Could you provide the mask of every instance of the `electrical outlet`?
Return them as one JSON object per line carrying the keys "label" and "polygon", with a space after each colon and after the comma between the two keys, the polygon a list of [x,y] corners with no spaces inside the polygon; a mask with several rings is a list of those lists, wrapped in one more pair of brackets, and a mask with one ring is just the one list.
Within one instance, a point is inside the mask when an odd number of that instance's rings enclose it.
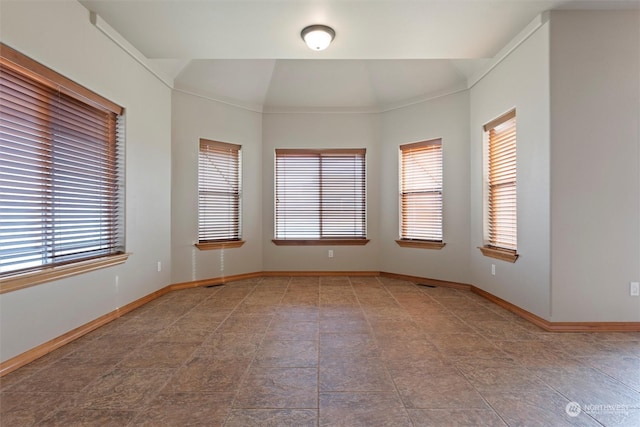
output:
{"label": "electrical outlet", "polygon": [[630,296],[640,296],[640,283],[638,282],[630,282],[630,288],[629,286]]}
{"label": "electrical outlet", "polygon": [[333,250],[328,250],[328,256],[329,258],[333,258],[334,257],[334,253]]}
{"label": "electrical outlet", "polygon": [[495,264],[491,264],[491,273],[494,277],[496,273],[496,271]]}
{"label": "electrical outlet", "polygon": [[158,261],[157,264],[157,271],[160,272],[161,272],[162,268],[162,264],[161,261]]}

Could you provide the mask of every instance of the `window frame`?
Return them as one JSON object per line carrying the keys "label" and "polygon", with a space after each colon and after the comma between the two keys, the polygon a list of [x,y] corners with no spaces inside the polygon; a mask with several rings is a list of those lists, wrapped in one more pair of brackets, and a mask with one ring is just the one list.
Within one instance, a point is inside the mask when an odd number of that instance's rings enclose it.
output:
{"label": "window frame", "polygon": [[[275,149],[274,156],[274,237],[271,241],[277,245],[282,246],[337,245],[365,245],[370,241],[367,237],[367,220],[366,149]],[[347,236],[330,235],[314,237],[286,237],[285,233],[279,234],[279,205],[279,159],[291,158],[312,159],[319,159],[318,174],[318,197],[316,201],[320,207],[317,212],[320,230],[322,230],[325,210],[322,206],[323,188],[329,188],[323,185],[323,159],[329,159],[333,157],[347,157],[351,156],[361,161],[361,172],[353,182],[353,188],[358,189],[361,196],[360,200],[361,208],[353,211],[358,215],[362,215],[360,226],[362,230],[362,236],[355,235]],[[358,168],[353,168],[356,173]]]}
{"label": "window frame", "polygon": [[[489,122],[483,126],[483,144],[484,150],[483,161],[484,191],[483,204],[483,246],[479,248],[484,256],[494,258],[513,263],[518,259],[517,234],[518,221],[517,208],[517,128],[516,109],[514,108]],[[495,137],[495,130],[502,126],[507,128]],[[492,200],[501,198],[501,206],[496,206]],[[494,154],[496,150],[501,152],[494,161]],[[505,202],[505,191],[514,193],[512,195],[508,194]],[[498,230],[503,230],[511,228],[511,232],[503,232]],[[499,148],[494,149],[493,144],[500,144]],[[514,223],[512,227],[507,226],[509,222]],[[499,222],[498,217],[507,219]]]}
{"label": "window frame", "polygon": [[[399,150],[399,238],[395,242],[402,247],[429,249],[441,249],[445,246],[444,239],[444,226],[443,177],[444,173],[443,156],[443,146],[441,137],[428,140],[400,145]],[[439,238],[427,238],[428,236],[408,235],[405,229],[412,226],[406,224],[408,215],[405,210],[413,198],[421,194],[434,194],[438,196],[435,208],[439,208]],[[433,167],[433,162],[438,163],[437,170],[425,172],[435,176],[434,180],[440,184],[430,188],[423,175],[415,176],[413,172],[409,177],[405,176],[410,167],[406,163],[413,154],[420,156],[418,162],[426,162],[428,166]],[[412,228],[418,228],[419,224],[415,223]],[[410,190],[405,187],[415,187]],[[434,204],[429,201],[429,205]],[[422,230],[424,234],[427,230]]]}
{"label": "window frame", "polygon": [[[116,157],[108,161],[108,167],[114,167],[108,173],[109,178],[115,187],[115,192],[109,189],[106,193],[114,203],[108,217],[114,218],[109,229],[113,239],[107,249],[86,257],[79,256],[84,251],[76,251],[72,254],[65,255],[68,259],[47,262],[37,266],[8,270],[0,275],[0,293],[8,292],[114,265],[124,263],[129,255],[125,251],[124,162],[124,109],[118,105],[41,64],[5,44],[0,43],[0,66],[10,73],[20,77],[24,84],[36,91],[40,90],[58,94],[57,102],[48,106],[44,113],[59,120],[52,112],[56,108],[73,104],[82,112],[85,107],[96,111],[100,110],[109,117],[109,130],[104,139],[105,149],[112,151]],[[28,109],[20,113],[24,120],[33,116]],[[40,165],[37,170],[42,170],[45,176],[49,176],[44,167]],[[33,142],[28,146],[37,149],[40,145]],[[16,139],[7,139],[8,144],[15,144]],[[18,91],[19,96],[33,97]],[[45,135],[53,135],[49,127]],[[51,243],[43,244],[43,248],[50,247]],[[81,113],[78,118],[87,119]],[[57,146],[50,145],[58,151]],[[62,243],[52,243],[57,246]],[[89,249],[89,245],[82,248]]]}
{"label": "window frame", "polygon": [[[198,242],[194,245],[201,250],[208,250],[234,248],[241,247],[245,242],[242,238],[242,149],[241,145],[200,138],[198,153],[198,207],[197,211],[198,217]],[[207,193],[216,193],[220,195],[231,195],[232,199],[231,205],[234,211],[229,223],[224,224],[225,230],[215,231],[211,228],[203,230],[203,210],[207,209],[211,213],[219,215],[224,213],[220,210],[211,212],[219,204],[215,203],[205,207],[203,203],[203,196]],[[234,175],[229,187],[219,186],[220,182],[211,183],[209,179],[212,169],[202,170],[206,160],[207,148],[211,150],[207,152],[214,158],[208,159],[230,170]],[[226,234],[233,236],[208,239],[201,238],[206,234]]]}

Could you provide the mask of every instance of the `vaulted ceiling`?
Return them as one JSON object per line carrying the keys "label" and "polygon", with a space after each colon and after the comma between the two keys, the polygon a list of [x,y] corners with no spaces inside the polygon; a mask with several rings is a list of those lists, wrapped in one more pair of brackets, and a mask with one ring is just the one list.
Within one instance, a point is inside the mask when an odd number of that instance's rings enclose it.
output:
{"label": "vaulted ceiling", "polygon": [[[79,0],[84,6],[94,12],[174,81],[174,88],[258,111],[343,109],[348,110],[381,111],[415,101],[466,88],[471,77],[487,65],[488,61],[539,14],[547,10],[562,8],[584,9],[639,8],[640,0],[297,0]],[[335,40],[327,50],[319,52],[308,49],[300,37],[301,29],[310,24],[329,24],[336,32]]]}

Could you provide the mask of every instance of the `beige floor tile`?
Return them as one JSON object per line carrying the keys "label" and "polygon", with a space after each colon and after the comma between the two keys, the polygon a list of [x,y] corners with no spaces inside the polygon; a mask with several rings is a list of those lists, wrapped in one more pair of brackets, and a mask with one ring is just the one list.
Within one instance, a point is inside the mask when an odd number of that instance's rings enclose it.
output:
{"label": "beige floor tile", "polygon": [[514,390],[527,390],[532,388],[544,386],[544,383],[531,371],[511,359],[472,359],[456,362],[455,366],[479,392],[505,389]]}
{"label": "beige floor tile", "polygon": [[265,339],[272,340],[318,340],[318,322],[298,321],[291,321],[284,319],[276,319],[269,327],[265,335]]}
{"label": "beige floor tile", "polygon": [[308,308],[316,308],[320,306],[319,299],[319,295],[307,294],[294,294],[286,293],[280,302],[280,307],[284,307],[288,309],[293,307]]}
{"label": "beige floor tile", "polygon": [[397,320],[394,318],[378,318],[371,321],[371,327],[376,337],[382,340],[386,338],[396,338],[401,336],[406,339],[422,339],[425,337],[423,331],[417,323],[411,320]]}
{"label": "beige floor tile", "polygon": [[236,392],[242,378],[250,364],[253,356],[245,357],[231,358],[227,359],[205,358],[196,357],[190,360],[183,366],[174,372],[175,374],[162,391],[167,393],[188,392]]}
{"label": "beige floor tile", "polygon": [[527,341],[538,340],[541,338],[538,335],[531,333],[507,320],[480,320],[471,323],[472,327],[481,335],[491,340],[502,341]]}
{"label": "beige floor tile", "polygon": [[337,391],[390,391],[394,390],[393,383],[381,359],[377,358],[349,357],[344,356],[332,358],[322,358],[320,361],[319,378],[320,392]]}
{"label": "beige floor tile", "polygon": [[354,427],[370,427],[374,426],[385,427],[399,427],[412,425],[406,410],[396,393],[388,392],[384,393],[320,393],[319,425],[325,427],[333,426]]}
{"label": "beige floor tile", "polygon": [[640,358],[627,356],[623,356],[593,357],[579,359],[586,364],[608,375],[635,390],[640,392]]}
{"label": "beige floor tile", "polygon": [[246,296],[245,291],[240,293],[222,295],[211,298],[206,301],[202,302],[197,308],[200,310],[206,310],[204,309],[213,310],[233,310],[243,301]]}
{"label": "beige floor tile", "polygon": [[487,405],[481,396],[465,377],[455,368],[446,366],[436,365],[430,368],[419,368],[412,366],[398,367],[391,369],[391,375],[404,404],[407,408],[418,409],[488,409]]}
{"label": "beige floor tile", "polygon": [[367,319],[365,315],[360,307],[328,307],[324,306],[319,308],[319,319],[322,321],[327,321],[336,320],[336,318],[350,319],[353,320],[366,321]]}
{"label": "beige floor tile", "polygon": [[329,286],[335,286],[346,287],[350,288],[351,283],[349,277],[343,276],[320,276],[320,284],[321,288]]}
{"label": "beige floor tile", "polygon": [[44,419],[66,405],[68,405],[74,394],[57,392],[9,392],[5,392],[0,395],[0,421],[3,426],[30,426]]}
{"label": "beige floor tile", "polygon": [[231,409],[231,405],[234,397],[234,393],[216,393],[204,392],[202,393],[163,393],[157,396],[147,407],[140,411],[132,425],[153,427],[158,426],[222,426],[224,421]]}
{"label": "beige floor tile", "polygon": [[172,325],[168,327],[170,328],[181,322],[188,322],[195,326],[210,330],[217,327],[220,324],[234,311],[234,309],[224,308],[214,308],[207,306],[199,305],[186,313]]}
{"label": "beige floor tile", "polygon": [[523,365],[527,367],[579,366],[583,364],[578,359],[564,352],[556,345],[552,343],[541,341],[494,341],[494,344],[504,352],[509,357],[516,359]]}
{"label": "beige floor tile", "polygon": [[269,325],[272,317],[271,315],[256,315],[236,314],[234,313],[225,320],[216,330],[216,332],[225,333],[248,333],[257,334],[264,333]]}
{"label": "beige floor tile", "polygon": [[273,321],[274,323],[287,322],[317,322],[319,319],[319,311],[320,313],[319,307],[287,305],[279,305],[277,310],[274,314]]}
{"label": "beige floor tile", "polygon": [[588,414],[603,425],[609,427],[636,427],[640,426],[640,407],[630,407],[623,405],[610,405],[610,406],[590,408],[585,408]]}
{"label": "beige floor tile", "polygon": [[301,276],[297,277],[295,276],[290,278],[289,289],[294,288],[298,286],[319,286],[320,282],[320,277],[316,276]]}
{"label": "beige floor tile", "polygon": [[318,367],[318,341],[307,341],[293,340],[273,341],[265,340],[258,350],[254,362],[255,365],[267,367]]}
{"label": "beige floor tile", "polygon": [[455,315],[469,324],[481,321],[502,321],[507,320],[503,316],[488,308],[474,303],[473,305],[459,307],[455,307],[451,304],[446,307],[455,312]]}
{"label": "beige floor tile", "polygon": [[195,322],[188,318],[183,317],[168,327],[157,333],[152,339],[155,341],[179,343],[186,343],[201,344],[212,332],[216,328],[210,328],[207,326],[202,326],[199,322]]}
{"label": "beige floor tile", "polygon": [[601,426],[593,418],[584,412],[577,414],[577,416],[569,415],[567,408],[571,402],[563,396],[550,388],[544,387],[527,391],[503,390],[499,392],[483,393],[483,396],[500,417],[510,426],[543,427],[556,426],[560,427],[567,426],[579,426],[592,427]]}
{"label": "beige floor tile", "polygon": [[79,394],[73,406],[84,409],[104,409],[139,410],[145,407],[169,379],[174,371],[166,369],[144,369],[116,368],[99,377],[91,383],[89,387]]}
{"label": "beige floor tile", "polygon": [[159,331],[175,322],[178,318],[177,316],[167,317],[156,315],[152,317],[142,316],[133,317],[120,326],[119,331],[126,331],[126,335],[148,335]]}
{"label": "beige floor tile", "polygon": [[320,336],[320,344],[319,349],[321,358],[333,358],[347,356],[352,358],[359,357],[380,357],[380,351],[373,336],[369,334],[330,333],[322,333]]}
{"label": "beige floor tile", "polygon": [[380,307],[363,307],[362,310],[369,321],[372,322],[378,319],[394,319],[400,321],[414,321],[410,312],[406,310],[401,307],[393,305],[394,306]]}
{"label": "beige floor tile", "polygon": [[262,408],[266,409],[283,408],[301,408],[305,409],[317,408],[317,368],[278,368],[253,366],[240,387],[233,408],[255,409]]}
{"label": "beige floor tile", "polygon": [[329,295],[322,293],[320,295],[320,306],[339,307],[359,307],[359,303],[355,295],[351,294],[344,294],[346,295],[338,294],[331,294]]}
{"label": "beige floor tile", "polygon": [[14,391],[47,392],[77,392],[81,391],[102,374],[114,368],[118,360],[100,359],[95,360],[87,359],[74,359],[66,358],[53,363],[38,371],[36,375],[32,375],[23,381],[15,385],[11,390]]}
{"label": "beige floor tile", "polygon": [[321,333],[337,333],[366,334],[371,332],[369,324],[364,318],[357,317],[355,318],[350,316],[348,317],[343,317],[321,318],[319,326]]}
{"label": "beige floor tile", "polygon": [[67,356],[68,358],[81,359],[89,359],[93,360],[100,359],[117,359],[122,358],[147,342],[153,334],[141,334],[131,335],[109,334],[93,340],[78,348]]}
{"label": "beige floor tile", "polygon": [[607,375],[595,369],[587,367],[549,367],[547,368],[530,368],[540,379],[569,399],[583,405],[625,405],[629,407],[640,407],[640,393],[628,387]]}
{"label": "beige floor tile", "polygon": [[263,334],[241,333],[231,333],[215,332],[207,337],[203,343],[193,354],[194,357],[222,360],[228,360],[252,358],[257,351],[264,338]]}
{"label": "beige floor tile", "polygon": [[408,411],[414,427],[452,427],[456,426],[491,427],[506,427],[507,425],[493,410],[489,409],[409,409]]}
{"label": "beige floor tile", "polygon": [[318,422],[318,411],[314,409],[233,409],[224,425],[226,427],[316,427]]}
{"label": "beige floor tile", "polygon": [[424,360],[424,361],[437,360],[441,359],[443,356],[436,347],[425,339],[411,339],[407,340],[401,337],[378,339],[378,343],[380,350],[381,358],[389,365],[399,366],[397,364],[407,363]]}
{"label": "beige floor tile", "polygon": [[422,316],[416,319],[416,323],[424,333],[429,335],[475,333],[477,332],[467,323],[453,316]]}
{"label": "beige floor tile", "polygon": [[[0,418],[2,425],[105,425],[310,426],[323,425],[366,426],[441,425],[540,426],[585,425],[640,426],[640,333],[549,333],[474,293],[442,287],[429,288],[386,277],[280,277],[247,279],[212,288],[193,288],[167,294],[0,379]],[[580,413],[565,410],[573,399],[579,407]]]}
{"label": "beige floor tile", "polygon": [[173,368],[181,366],[194,352],[200,345],[192,343],[181,343],[158,341],[152,341],[146,342],[146,345],[139,347],[130,353],[119,363],[119,367],[132,368]]}
{"label": "beige floor tile", "polygon": [[36,425],[39,427],[91,427],[97,426],[104,427],[120,427],[128,425],[132,421],[137,412],[131,411],[100,409],[76,409],[61,410]]}
{"label": "beige floor tile", "polygon": [[476,334],[430,334],[429,339],[445,357],[457,358],[461,357],[465,358],[469,357],[476,358],[501,358],[505,357],[505,353],[488,340],[480,335]]}

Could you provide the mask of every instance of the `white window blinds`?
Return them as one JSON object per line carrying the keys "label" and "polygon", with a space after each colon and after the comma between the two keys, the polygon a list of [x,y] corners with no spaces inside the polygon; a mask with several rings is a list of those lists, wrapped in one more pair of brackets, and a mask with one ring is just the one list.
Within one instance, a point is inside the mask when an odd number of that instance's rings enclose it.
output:
{"label": "white window blinds", "polygon": [[515,109],[484,126],[488,141],[488,169],[487,232],[488,246],[515,252],[517,248],[517,227],[516,138],[516,120]]}
{"label": "white window blinds", "polygon": [[123,128],[121,119],[122,109],[6,46],[1,44],[0,69],[0,277],[124,252],[124,233]]}
{"label": "white window blinds", "polygon": [[443,178],[442,155],[442,144],[440,139],[400,145],[401,154],[400,177],[400,238],[406,240],[418,240],[442,242],[442,228],[443,212],[442,192]]}
{"label": "white window blinds", "polygon": [[302,149],[276,149],[276,191],[275,234],[276,239],[366,239],[366,218],[365,149],[306,150]]}
{"label": "white window blinds", "polygon": [[198,206],[198,238],[200,243],[240,240],[241,236],[240,221],[241,182],[240,178],[241,146],[233,144],[201,139],[199,151],[198,182],[199,201]]}

